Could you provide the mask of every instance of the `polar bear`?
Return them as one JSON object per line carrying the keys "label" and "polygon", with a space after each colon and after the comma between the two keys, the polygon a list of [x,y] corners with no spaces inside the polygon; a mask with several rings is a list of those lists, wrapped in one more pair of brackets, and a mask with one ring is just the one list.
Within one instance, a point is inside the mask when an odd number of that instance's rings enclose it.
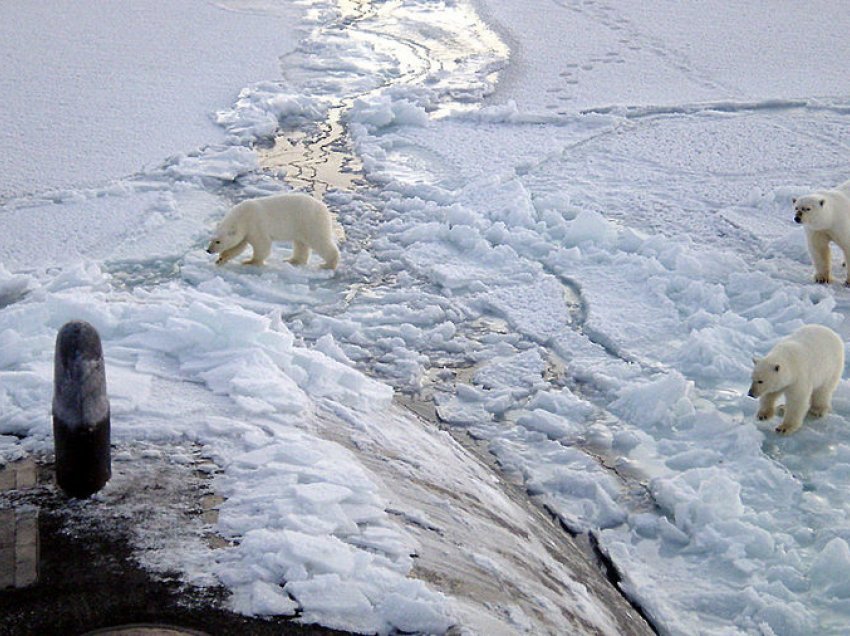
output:
{"label": "polar bear", "polygon": [[774,417],[776,400],[781,394],[785,395],[784,418],[775,431],[788,435],[799,429],[806,414],[820,417],[830,411],[832,395],[842,375],[844,366],[844,342],[833,330],[821,325],[806,325],[778,342],[764,358],[755,357],[749,396],[759,398],[758,420],[766,420]]}
{"label": "polar bear", "polygon": [[289,262],[297,265],[306,264],[312,248],[324,259],[323,269],[336,269],[339,259],[339,252],[334,240],[334,222],[331,213],[325,204],[308,195],[299,193],[285,193],[243,201],[232,208],[216,228],[214,236],[207,249],[208,254],[221,254],[215,263],[222,264],[237,256],[250,244],[253,250],[252,258],[242,263],[261,266],[271,252],[272,242],[276,240],[292,240],[293,252]]}
{"label": "polar bear", "polygon": [[[843,250],[845,263],[850,263],[850,179],[834,189],[817,192],[793,199],[795,211],[794,220],[805,227],[809,251],[815,266],[815,283],[829,283],[831,279],[830,242],[834,242]],[[850,268],[848,266],[845,284],[850,285]]]}

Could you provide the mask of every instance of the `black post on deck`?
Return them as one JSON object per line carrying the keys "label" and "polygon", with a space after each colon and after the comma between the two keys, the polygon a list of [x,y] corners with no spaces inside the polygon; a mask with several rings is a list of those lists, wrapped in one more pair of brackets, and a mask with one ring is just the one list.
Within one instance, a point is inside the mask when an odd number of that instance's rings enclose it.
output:
{"label": "black post on deck", "polygon": [[79,320],[66,323],[58,333],[55,352],[53,415],[53,426],[57,484],[70,497],[85,498],[99,491],[111,477],[110,424],[110,409],[106,389],[106,380],[101,341],[98,332],[91,324]]}

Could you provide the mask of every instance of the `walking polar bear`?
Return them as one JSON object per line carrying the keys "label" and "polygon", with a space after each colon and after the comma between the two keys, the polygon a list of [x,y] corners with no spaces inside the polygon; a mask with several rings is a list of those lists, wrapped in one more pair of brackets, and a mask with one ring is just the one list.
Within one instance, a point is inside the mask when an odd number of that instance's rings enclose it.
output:
{"label": "walking polar bear", "polygon": [[778,342],[764,358],[753,357],[754,367],[748,396],[759,398],[758,420],[766,420],[774,417],[776,401],[780,395],[785,394],[784,418],[775,431],[782,434],[790,434],[799,429],[807,413],[819,418],[830,411],[832,395],[842,375],[844,366],[844,342],[833,330],[821,325],[806,325]]}
{"label": "walking polar bear", "polygon": [[313,249],[324,259],[323,269],[335,269],[339,261],[339,251],[334,240],[334,223],[332,215],[325,204],[308,195],[299,193],[286,193],[243,201],[232,208],[216,228],[214,236],[207,249],[208,253],[220,255],[216,263],[221,265],[236,257],[250,244],[253,250],[252,258],[242,264],[262,266],[271,252],[272,241],[293,241],[293,252],[289,262],[296,265],[306,264]]}
{"label": "walking polar bear", "polygon": [[835,242],[844,252],[844,262],[848,264],[846,284],[850,286],[850,179],[834,189],[817,192],[792,200],[795,210],[794,220],[805,227],[809,252],[815,267],[814,281],[818,283],[830,283],[831,276],[830,242]]}

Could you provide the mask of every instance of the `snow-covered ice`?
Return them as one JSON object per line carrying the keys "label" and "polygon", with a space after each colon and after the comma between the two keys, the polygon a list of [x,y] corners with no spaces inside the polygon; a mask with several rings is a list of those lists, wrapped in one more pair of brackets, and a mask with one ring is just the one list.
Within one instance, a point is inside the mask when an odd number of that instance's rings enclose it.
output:
{"label": "snow-covered ice", "polygon": [[[476,633],[556,633],[565,629],[618,633],[617,619],[552,552],[544,510],[598,547],[617,571],[621,588],[663,634],[844,634],[850,624],[850,383],[840,382],[831,413],[785,438],[755,419],[756,402],[745,397],[752,360],[804,323],[826,324],[848,338],[846,288],[815,285],[802,231],[792,220],[791,198],[848,178],[850,17],[826,0],[802,5],[596,1],[422,0],[288,3],[181,1],[96,13],[116,29],[98,32],[93,7],[58,2],[4,7],[1,83],[12,122],[0,135],[4,179],[0,191],[0,461],[49,451],[52,342],[64,321],[83,318],[98,327],[103,341],[116,442],[194,446],[212,471],[215,490],[225,498],[215,530],[231,544],[213,552],[199,543],[141,550],[153,570],[169,556],[195,584],[224,583],[236,611],[260,615],[300,615],[302,620],[363,632],[443,632],[454,624]],[[338,272],[285,264],[285,248],[276,248],[266,268],[213,267],[202,248],[215,223],[235,201],[287,189],[280,173],[312,181],[346,229]],[[294,164],[264,169],[263,148],[280,132],[305,135],[318,162],[335,152],[356,154],[366,181],[349,192]],[[397,397],[440,418],[442,431],[399,407]],[[44,47],[23,47],[15,33],[36,23]],[[542,570],[558,581],[556,591],[539,584]],[[91,38],[70,39],[69,20]],[[518,503],[515,492],[526,494],[538,509]],[[470,448],[494,459],[495,473]]]}

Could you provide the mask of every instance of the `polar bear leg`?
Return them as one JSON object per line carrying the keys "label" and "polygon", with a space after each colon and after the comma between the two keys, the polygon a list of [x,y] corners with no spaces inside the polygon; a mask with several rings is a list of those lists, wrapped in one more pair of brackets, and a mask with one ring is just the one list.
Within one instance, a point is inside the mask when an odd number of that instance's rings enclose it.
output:
{"label": "polar bear leg", "polygon": [[811,400],[811,405],[809,410],[809,414],[816,418],[820,418],[827,414],[830,410],[831,395],[827,394],[825,396],[823,388],[821,388],[813,393]]}
{"label": "polar bear leg", "polygon": [[786,392],[786,396],[785,411],[782,423],[776,428],[776,432],[783,434],[789,434],[794,432],[802,426],[803,419],[809,410],[812,391],[811,386],[795,386]]}
{"label": "polar bear leg", "polygon": [[[845,243],[839,245],[843,252],[845,265],[850,264],[850,248],[850,244]],[[850,286],[850,265],[847,265],[847,276],[844,284]]]}
{"label": "polar bear leg", "polygon": [[841,376],[841,371],[839,371],[824,384],[813,391],[811,399],[811,405],[809,413],[815,417],[821,417],[831,411],[831,402],[832,396]]}
{"label": "polar bear leg", "polygon": [[315,251],[322,257],[325,262],[321,267],[325,269],[336,269],[338,264],[340,255],[338,249],[331,240],[325,240],[314,246]]}
{"label": "polar bear leg", "polygon": [[247,246],[247,239],[244,239],[233,247],[221,252],[217,261],[216,264],[223,264],[240,254]]}
{"label": "polar bear leg", "polygon": [[830,283],[830,255],[829,238],[824,234],[817,232],[807,232],[807,240],[810,254],[813,260],[815,267],[815,283]]}
{"label": "polar bear leg", "polygon": [[289,262],[294,265],[303,265],[308,262],[310,254],[310,247],[304,243],[297,240],[293,242],[293,252]]}
{"label": "polar bear leg", "polygon": [[775,403],[781,393],[779,391],[774,393],[767,393],[761,396],[759,402],[759,409],[757,415],[757,420],[767,420],[772,418],[775,414]]}
{"label": "polar bear leg", "polygon": [[246,265],[251,265],[262,266],[265,260],[271,252],[271,240],[263,237],[263,238],[253,240],[251,243],[253,250],[253,254],[251,259],[243,262]]}

